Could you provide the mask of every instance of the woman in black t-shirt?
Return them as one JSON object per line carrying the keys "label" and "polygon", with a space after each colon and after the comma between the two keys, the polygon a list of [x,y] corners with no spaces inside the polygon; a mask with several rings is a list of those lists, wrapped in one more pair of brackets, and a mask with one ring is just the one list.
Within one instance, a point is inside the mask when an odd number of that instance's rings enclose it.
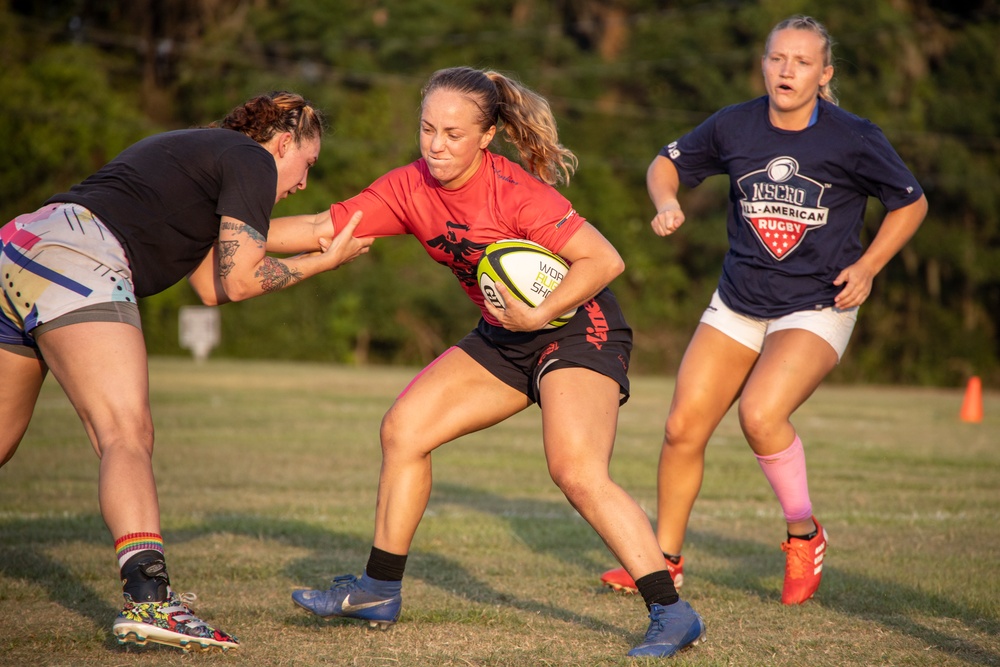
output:
{"label": "woman in black t-shirt", "polygon": [[[184,648],[237,648],[237,639],[202,622],[171,588],[164,560],[156,491],[152,468],[153,432],[149,401],[147,359],[136,299],[162,291],[186,276],[206,306],[236,301],[279,290],[366,253],[371,243],[351,236],[359,217],[334,239],[333,226],[284,220],[271,226],[269,213],[276,202],[306,186],[308,171],[318,158],[323,130],[322,116],[299,95],[282,92],[257,97],[234,109],[217,127],[167,132],[137,142],[88,179],[0,228],[0,418],[0,466],[12,458],[25,432],[45,376],[51,370],[75,408],[100,459],[99,497],[102,514],[116,544],[125,603],[112,628],[121,643],[155,641]],[[303,254],[280,259],[266,253]]]}

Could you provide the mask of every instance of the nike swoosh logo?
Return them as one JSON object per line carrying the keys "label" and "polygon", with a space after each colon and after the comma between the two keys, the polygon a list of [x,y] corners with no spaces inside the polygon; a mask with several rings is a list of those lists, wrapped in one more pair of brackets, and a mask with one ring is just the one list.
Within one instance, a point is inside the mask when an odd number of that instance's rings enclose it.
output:
{"label": "nike swoosh logo", "polygon": [[347,613],[358,611],[379,606],[387,603],[390,600],[379,600],[354,604],[350,603],[350,593],[344,599],[341,606],[342,612]]}

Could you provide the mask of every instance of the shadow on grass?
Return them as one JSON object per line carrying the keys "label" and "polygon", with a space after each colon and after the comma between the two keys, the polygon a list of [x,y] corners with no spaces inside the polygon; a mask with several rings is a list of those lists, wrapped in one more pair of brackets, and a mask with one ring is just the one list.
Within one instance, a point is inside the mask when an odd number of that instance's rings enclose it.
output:
{"label": "shadow on grass", "polygon": [[[972,664],[1000,665],[1000,655],[974,642],[941,632],[914,620],[913,615],[955,619],[988,635],[1000,635],[1000,619],[984,617],[974,610],[939,595],[930,594],[910,587],[849,572],[826,564],[820,597],[806,604],[820,604],[829,609],[869,621],[882,627],[916,639],[940,652],[955,656]],[[533,551],[557,557],[570,564],[594,572],[595,582],[600,572],[614,564],[609,553],[609,561],[597,564],[581,554],[581,532],[596,536],[592,528],[575,514],[567,503],[542,502],[528,499],[513,499],[456,484],[436,483],[432,502],[458,504],[505,519],[513,532]],[[747,592],[768,604],[780,605],[780,590],[773,586],[774,575],[783,572],[783,556],[777,546],[767,547],[755,541],[733,539],[722,535],[691,530],[688,541],[697,543],[699,549],[715,557],[726,559],[731,564],[726,569],[698,573],[706,580],[719,586]],[[552,517],[567,516],[566,526],[550,529]],[[573,531],[572,539],[559,539],[567,531]],[[545,526],[538,528],[538,517],[546,518]]]}
{"label": "shadow on grass", "polygon": [[[1000,618],[984,618],[978,612],[942,596],[920,591],[911,587],[850,572],[827,562],[824,566],[823,583],[816,597],[805,604],[818,604],[842,614],[860,618],[897,633],[912,637],[940,652],[962,659],[970,664],[1000,665],[1000,655],[974,642],[939,631],[915,621],[914,616],[955,619],[988,635],[1000,635]],[[780,591],[773,587],[774,575],[783,572],[783,557],[776,548],[770,548],[749,540],[735,540],[718,534],[691,530],[688,535],[688,543],[697,543],[698,549],[718,558],[728,559],[730,564],[725,570],[699,571],[698,576],[718,586],[745,591],[770,604],[780,604]]]}
{"label": "shadow on grass", "polygon": [[[110,546],[110,540],[100,516],[31,519],[0,522],[0,575],[25,581],[44,590],[51,601],[85,618],[109,633],[105,645],[110,649],[120,647],[109,631],[120,608],[100,597],[66,566],[52,559],[45,553],[52,545],[72,541]],[[285,566],[286,574],[297,583],[309,587],[324,587],[334,575],[346,573],[361,573],[371,546],[370,541],[333,532],[309,523],[256,516],[227,515],[207,519],[199,525],[173,531],[166,535],[167,547],[211,535],[226,534],[253,538],[311,550],[312,554]],[[407,574],[475,604],[513,609],[614,634],[632,635],[636,629],[625,629],[599,619],[533,600],[521,599],[506,592],[496,590],[469,572],[458,562],[436,553],[413,550],[410,557],[420,565]],[[298,625],[325,625],[329,623],[302,611]],[[109,568],[108,576],[116,576],[116,572]],[[344,623],[358,623],[345,618]]]}
{"label": "shadow on grass", "polygon": [[[976,611],[942,596],[851,572],[826,564],[820,597],[806,604],[820,604],[837,612],[861,618],[898,633],[912,637],[937,650],[974,664],[1000,665],[1000,655],[974,642],[944,633],[914,620],[913,616],[955,619],[988,635],[1000,635],[1000,618],[984,618]],[[608,561],[597,563],[583,554],[582,543],[589,539],[598,539],[592,528],[565,502],[550,502],[504,497],[479,489],[441,482],[435,484],[432,502],[457,504],[505,519],[513,532],[532,551],[556,557],[573,566],[594,572],[595,585],[600,572],[615,564],[609,552]],[[776,543],[772,548],[750,540],[737,540],[722,535],[691,530],[688,539],[710,555],[728,560],[731,565],[724,570],[700,573],[706,580],[723,587],[747,592],[768,604],[780,605],[780,590],[773,586],[774,575],[783,573],[783,556]],[[443,572],[447,569],[431,565],[424,580],[435,584],[433,572]],[[567,517],[554,529],[552,518]],[[470,598],[477,602],[494,603],[490,600]],[[467,585],[478,586],[474,581]]]}
{"label": "shadow on grass", "polygon": [[[935,629],[915,620],[915,616],[955,619],[990,635],[1000,634],[1000,623],[948,598],[850,572],[827,563],[819,597],[806,604],[817,604],[914,638],[940,652],[980,665],[1000,665],[1000,655],[974,642]],[[119,608],[98,596],[78,575],[46,554],[51,546],[70,541],[109,545],[109,538],[99,515],[86,517],[38,518],[0,522],[0,572],[6,577],[26,581],[44,590],[50,600],[108,630],[107,649],[119,649],[109,630]],[[336,533],[309,523],[255,516],[228,515],[210,518],[200,525],[172,532],[167,537],[169,543],[180,543],[216,534],[232,534],[307,549],[313,553],[286,566],[288,577],[305,586],[318,586],[337,573],[360,572],[371,545],[367,540]],[[558,533],[537,528],[537,517],[573,516],[562,503],[511,499],[456,485],[438,485],[434,502],[461,503],[506,519],[513,531],[530,550],[551,555],[577,567],[594,571],[595,580],[603,567],[580,555],[580,543],[591,528],[581,520],[570,518],[571,540],[558,540]],[[410,576],[475,604],[513,609],[620,635],[631,635],[634,631],[559,607],[497,591],[466,570],[461,564],[435,552],[411,551]],[[777,551],[750,540],[738,540],[712,533],[691,531],[688,539],[706,553],[728,561],[727,568],[698,572],[698,576],[716,585],[753,594],[768,604],[781,604],[773,583],[776,568],[781,567]],[[303,613],[301,625],[324,623]]]}
{"label": "shadow on grass", "polygon": [[431,501],[432,505],[452,504],[503,519],[522,543],[533,552],[552,556],[585,572],[603,572],[614,557],[605,549],[606,558],[600,561],[586,555],[594,546],[604,547],[597,533],[576,511],[565,498],[552,501],[502,496],[483,490],[446,482],[435,482]]}
{"label": "shadow on grass", "polygon": [[[98,515],[80,517],[36,519],[0,522],[0,571],[5,577],[25,581],[44,590],[49,600],[84,618],[90,619],[95,625],[108,631],[103,645],[110,651],[121,646],[109,630],[120,609],[120,599],[111,604],[98,595],[64,564],[50,558],[46,551],[52,545],[72,541],[112,545],[102,518]],[[177,650],[152,644],[148,647],[172,652]],[[115,572],[109,571],[109,575],[116,576]]]}

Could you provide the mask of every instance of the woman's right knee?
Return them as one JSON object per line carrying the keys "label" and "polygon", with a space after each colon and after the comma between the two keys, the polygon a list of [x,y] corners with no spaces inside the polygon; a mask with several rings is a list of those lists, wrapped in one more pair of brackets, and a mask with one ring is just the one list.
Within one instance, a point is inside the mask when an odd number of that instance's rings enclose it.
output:
{"label": "woman's right knee", "polygon": [[673,409],[667,418],[664,431],[664,446],[677,450],[684,449],[703,449],[707,443],[708,437],[711,433],[712,427],[706,424],[704,418],[690,410],[680,409]]}
{"label": "woman's right knee", "polygon": [[149,414],[131,419],[116,420],[109,426],[96,424],[87,429],[93,440],[94,447],[98,455],[102,457],[112,451],[124,451],[131,450],[140,452],[151,458],[154,446],[154,427]]}
{"label": "woman's right knee", "polygon": [[420,428],[419,422],[414,419],[414,415],[406,415],[406,409],[397,402],[389,410],[383,417],[380,428],[380,439],[383,458],[394,457],[423,457],[429,454],[433,447],[431,443],[425,442],[427,429]]}

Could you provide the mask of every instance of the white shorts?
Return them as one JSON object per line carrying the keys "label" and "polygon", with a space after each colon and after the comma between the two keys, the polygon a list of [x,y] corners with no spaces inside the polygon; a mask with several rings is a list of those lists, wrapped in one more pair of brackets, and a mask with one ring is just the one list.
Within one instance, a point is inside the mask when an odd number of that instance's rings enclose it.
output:
{"label": "white shorts", "polygon": [[831,306],[820,310],[801,311],[773,319],[761,319],[737,313],[724,304],[717,291],[713,294],[710,304],[703,314],[700,321],[711,326],[736,341],[760,353],[766,335],[777,331],[791,329],[800,329],[810,331],[829,343],[837,353],[839,363],[850,339],[857,320],[858,308],[840,309]]}

